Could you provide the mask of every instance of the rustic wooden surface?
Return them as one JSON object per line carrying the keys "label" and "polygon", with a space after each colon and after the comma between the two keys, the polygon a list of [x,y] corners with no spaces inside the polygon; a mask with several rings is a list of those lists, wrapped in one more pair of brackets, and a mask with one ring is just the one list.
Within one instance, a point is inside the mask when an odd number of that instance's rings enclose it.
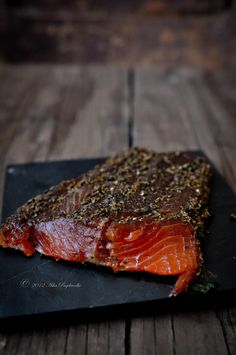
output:
{"label": "rustic wooden surface", "polygon": [[[2,193],[4,167],[9,163],[102,156],[114,153],[130,145],[138,145],[153,148],[160,151],[199,148],[204,150],[236,192],[236,166],[235,162],[236,142],[236,98],[235,74],[229,71],[206,74],[191,70],[181,70],[163,73],[154,69],[137,67],[129,70],[112,67],[90,67],[43,65],[27,66],[0,66],[0,184]],[[184,354],[231,355],[236,354],[236,307],[224,307],[217,309],[168,313],[136,318],[74,322],[54,326],[47,324],[40,328],[35,323],[28,329],[23,329],[0,332],[0,355],[38,354],[47,353],[52,355],[69,354],[114,355],[163,354],[180,355]]]}

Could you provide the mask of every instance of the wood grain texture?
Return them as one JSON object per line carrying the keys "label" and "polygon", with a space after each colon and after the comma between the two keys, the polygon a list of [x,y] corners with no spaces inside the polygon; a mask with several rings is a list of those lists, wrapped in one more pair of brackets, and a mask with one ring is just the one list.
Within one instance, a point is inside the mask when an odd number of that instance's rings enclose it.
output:
{"label": "wood grain texture", "polygon": [[139,318],[132,320],[130,332],[130,353],[133,354],[172,354],[173,346],[173,340],[174,342],[173,334],[171,330],[171,319],[170,314],[153,317]]}
{"label": "wood grain texture", "polygon": [[[236,113],[235,106],[232,102],[229,110],[226,104],[227,100],[233,101],[233,95],[235,88],[229,78],[224,81],[223,76],[205,75],[196,71],[185,70],[162,74],[158,71],[153,69],[137,69],[134,75],[134,122],[133,139],[135,144],[161,151],[188,149],[202,149],[227,179],[232,188],[236,191],[235,165],[233,157],[236,151],[236,125],[235,121]],[[162,316],[155,318],[138,319],[131,322],[130,342],[131,346],[131,354],[143,354],[143,346],[148,346],[147,354],[158,354],[160,349],[156,345],[159,340],[164,347],[160,353],[169,354],[235,354],[235,307],[228,309],[223,309],[216,313],[213,309],[208,311],[179,313],[165,315],[165,341],[161,340],[163,333],[156,335],[155,329],[158,323],[160,329],[163,322]],[[222,81],[228,90],[228,98],[225,91],[221,92],[220,86]],[[142,327],[145,322],[145,328],[151,330],[146,333]]]}
{"label": "wood grain texture", "polygon": [[[55,66],[10,66],[0,68],[0,121],[1,127],[0,131],[1,147],[0,151],[1,173],[1,189],[3,184],[3,175],[5,164],[49,160],[84,157],[105,156],[128,146],[128,117],[129,113],[128,102],[127,75],[126,71],[122,69],[87,68]],[[2,333],[0,340],[0,354],[23,354],[27,352],[35,354],[74,354],[76,349],[76,354],[124,354],[125,320],[114,321],[99,322],[54,328],[46,327],[40,330],[32,326],[32,330],[10,334]]]}

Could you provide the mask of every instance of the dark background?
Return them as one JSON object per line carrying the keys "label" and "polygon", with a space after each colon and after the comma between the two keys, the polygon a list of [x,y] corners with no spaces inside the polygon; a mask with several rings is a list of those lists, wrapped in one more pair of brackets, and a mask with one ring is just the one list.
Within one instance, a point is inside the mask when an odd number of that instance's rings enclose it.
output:
{"label": "dark background", "polygon": [[169,68],[183,66],[190,66],[205,70],[213,70],[235,66],[236,50],[236,26],[235,22],[236,8],[235,1],[231,0],[88,0],[33,0],[2,0],[0,12],[0,26],[1,60],[15,62],[47,62],[88,64],[93,63],[115,63],[129,66],[134,65],[154,65],[163,68]]}

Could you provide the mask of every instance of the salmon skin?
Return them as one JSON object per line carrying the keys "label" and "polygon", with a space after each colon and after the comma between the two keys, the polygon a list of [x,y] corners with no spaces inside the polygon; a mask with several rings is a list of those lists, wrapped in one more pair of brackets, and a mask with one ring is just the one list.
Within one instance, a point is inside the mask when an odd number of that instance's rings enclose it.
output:
{"label": "salmon skin", "polygon": [[191,153],[159,153],[141,148],[131,148],[107,160],[87,173],[77,178],[64,181],[45,192],[31,199],[6,220],[0,230],[0,246],[20,250],[28,256],[32,255],[35,251],[54,258],[78,262],[88,262],[112,268],[115,272],[122,271],[136,272],[143,271],[160,275],[178,275],[177,281],[170,295],[176,295],[185,290],[193,278],[200,273],[202,263],[199,236],[204,230],[204,221],[208,214],[207,206],[211,168],[204,158]]}

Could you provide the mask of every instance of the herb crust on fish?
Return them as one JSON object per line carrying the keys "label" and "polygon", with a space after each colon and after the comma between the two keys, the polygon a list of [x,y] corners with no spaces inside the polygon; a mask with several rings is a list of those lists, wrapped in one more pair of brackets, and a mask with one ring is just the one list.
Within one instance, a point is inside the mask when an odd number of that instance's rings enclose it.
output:
{"label": "herb crust on fish", "polygon": [[59,259],[69,260],[75,262],[90,262],[109,267],[116,271],[142,271],[162,275],[179,275],[171,294],[175,295],[185,290],[193,278],[200,272],[202,261],[199,238],[200,232],[204,232],[204,221],[208,216],[207,204],[209,192],[210,166],[203,158],[195,154],[177,152],[159,153],[142,148],[132,148],[106,160],[87,173],[77,178],[64,181],[45,192],[31,199],[6,220],[0,230],[0,245],[21,250],[27,255],[32,255],[35,251]]}

